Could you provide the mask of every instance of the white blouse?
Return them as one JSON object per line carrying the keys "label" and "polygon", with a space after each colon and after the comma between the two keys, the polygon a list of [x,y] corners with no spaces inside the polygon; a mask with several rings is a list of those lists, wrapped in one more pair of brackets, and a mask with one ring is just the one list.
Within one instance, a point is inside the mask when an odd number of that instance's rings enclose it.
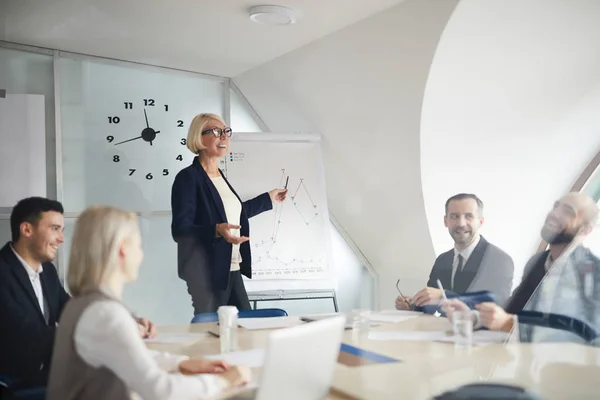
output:
{"label": "white blouse", "polygon": [[[218,192],[224,205],[227,221],[230,224],[239,225],[242,208],[242,205],[239,200],[228,186],[226,181],[221,177],[211,178],[211,180]],[[240,269],[239,264],[241,263],[242,259],[239,249],[239,244],[234,244],[232,247],[232,252],[231,271],[235,271]],[[230,233],[235,236],[240,236],[240,229],[231,229]]]}
{"label": "white blouse", "polygon": [[117,301],[103,300],[91,304],[82,314],[75,328],[74,340],[77,353],[86,363],[94,367],[106,367],[117,375],[129,389],[146,400],[172,400],[200,399],[218,394],[228,386],[226,380],[221,376],[210,374],[187,376],[177,373],[179,363],[189,357],[149,350],[140,336],[138,326],[127,309]]}

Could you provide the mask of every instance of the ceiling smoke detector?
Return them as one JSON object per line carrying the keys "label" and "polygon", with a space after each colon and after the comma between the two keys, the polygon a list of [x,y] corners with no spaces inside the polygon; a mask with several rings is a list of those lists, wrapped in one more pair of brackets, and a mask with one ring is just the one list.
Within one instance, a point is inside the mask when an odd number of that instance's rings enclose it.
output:
{"label": "ceiling smoke detector", "polygon": [[249,16],[252,21],[263,24],[272,25],[287,25],[296,23],[298,17],[296,11],[288,7],[269,5],[263,5],[251,7],[249,11],[250,15]]}

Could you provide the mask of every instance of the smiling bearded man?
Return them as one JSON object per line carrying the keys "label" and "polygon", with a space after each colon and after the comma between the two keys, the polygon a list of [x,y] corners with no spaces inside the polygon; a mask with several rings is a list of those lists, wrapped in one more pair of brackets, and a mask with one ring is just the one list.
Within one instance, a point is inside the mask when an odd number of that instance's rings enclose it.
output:
{"label": "smiling bearded man", "polygon": [[436,260],[430,274],[426,287],[420,291],[412,298],[400,296],[396,299],[396,309],[410,309],[427,305],[438,305],[442,297],[442,293],[437,284],[438,279],[446,290],[446,296],[452,297],[465,293],[481,291],[489,291],[493,293],[498,303],[503,304],[509,297],[513,279],[514,265],[512,258],[498,247],[489,242],[478,233],[484,222],[483,211],[483,203],[476,195],[461,193],[451,197],[446,201],[445,208],[444,223],[454,241],[454,248],[440,255]]}

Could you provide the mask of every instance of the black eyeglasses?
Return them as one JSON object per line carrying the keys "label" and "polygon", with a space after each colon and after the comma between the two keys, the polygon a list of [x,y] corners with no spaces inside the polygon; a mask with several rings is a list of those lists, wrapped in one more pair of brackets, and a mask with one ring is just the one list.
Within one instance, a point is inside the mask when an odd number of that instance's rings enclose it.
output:
{"label": "black eyeglasses", "polygon": [[[400,279],[398,279],[396,283],[396,287],[398,292],[402,298],[406,298],[406,296],[404,296],[399,287]],[[409,301],[408,302],[409,310],[414,310],[416,306],[416,304],[411,300]]]}
{"label": "black eyeglasses", "polygon": [[216,137],[220,137],[224,134],[228,137],[232,137],[232,129],[229,127],[227,127],[222,129],[220,128],[213,128],[202,131],[202,134],[212,134]]}

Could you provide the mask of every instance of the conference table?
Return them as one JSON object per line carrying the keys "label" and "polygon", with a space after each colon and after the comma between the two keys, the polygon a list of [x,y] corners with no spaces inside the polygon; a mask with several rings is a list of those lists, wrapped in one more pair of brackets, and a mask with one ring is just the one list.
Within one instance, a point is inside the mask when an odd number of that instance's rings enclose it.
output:
{"label": "conference table", "polygon": [[[454,343],[438,341],[406,340],[371,340],[363,331],[360,335],[350,328],[344,332],[343,343],[374,353],[399,360],[399,362],[375,363],[366,362],[360,365],[349,365],[338,361],[334,375],[328,399],[375,399],[405,398],[415,400],[430,399],[446,391],[471,383],[505,383],[526,388],[545,399],[595,399],[600,397],[600,349],[575,343],[520,343],[510,339],[504,343],[475,344],[469,348],[457,348]],[[404,321],[395,323],[383,323],[369,328],[369,332],[436,332],[452,330],[448,319],[427,315],[421,315]],[[149,348],[197,357],[220,353],[219,338],[205,335],[192,342],[183,344],[148,344]],[[265,348],[270,330],[249,330],[238,328],[238,351]],[[159,333],[202,333],[211,330],[218,332],[217,323],[200,323],[188,325],[159,327]],[[305,323],[298,317],[285,317],[291,325]],[[230,394],[226,393],[219,398],[226,398]],[[261,370],[254,370],[257,375]]]}

